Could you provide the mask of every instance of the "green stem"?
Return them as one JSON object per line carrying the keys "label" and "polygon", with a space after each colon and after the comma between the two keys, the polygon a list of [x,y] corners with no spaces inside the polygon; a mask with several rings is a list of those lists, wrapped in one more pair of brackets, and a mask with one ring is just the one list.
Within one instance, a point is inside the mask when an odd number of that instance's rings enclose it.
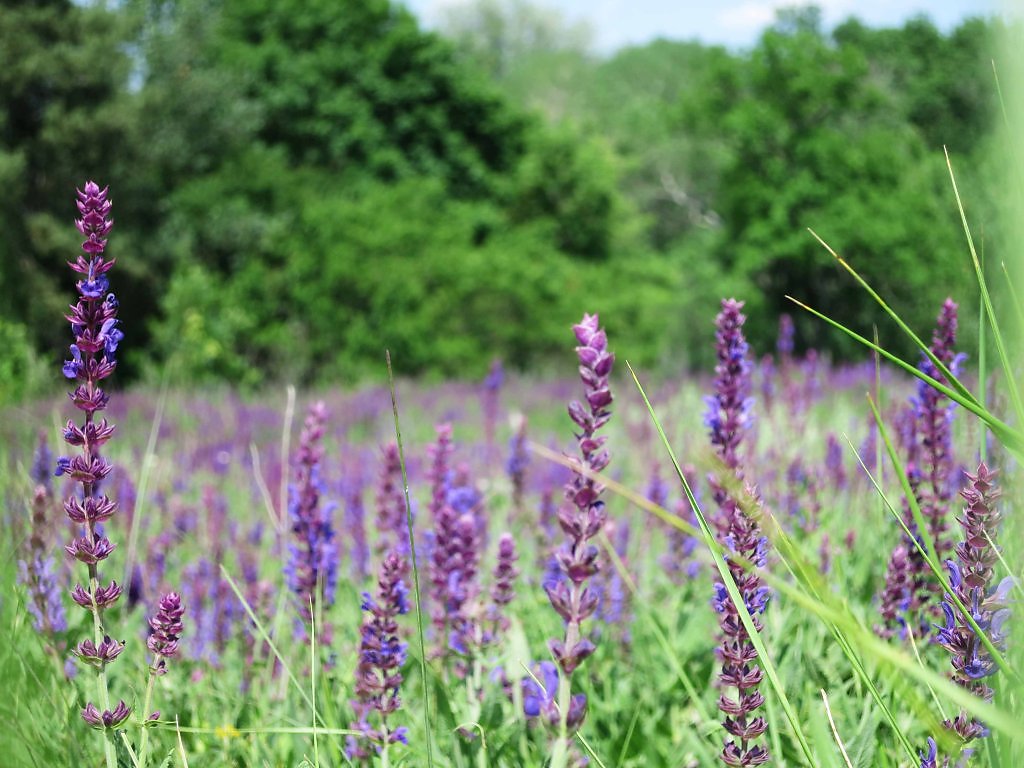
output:
{"label": "green stem", "polygon": [[140,768],[146,768],[148,760],[148,744],[149,738],[148,715],[150,708],[154,684],[157,676],[157,670],[160,660],[160,656],[156,655],[154,659],[154,664],[150,669],[144,701],[141,713],[142,730],[139,749],[139,764]]}

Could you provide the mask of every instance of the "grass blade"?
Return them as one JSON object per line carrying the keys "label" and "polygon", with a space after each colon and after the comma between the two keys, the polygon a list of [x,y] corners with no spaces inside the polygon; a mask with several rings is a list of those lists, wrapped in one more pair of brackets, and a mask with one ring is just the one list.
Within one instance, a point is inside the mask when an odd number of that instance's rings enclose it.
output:
{"label": "grass blade", "polygon": [[400,461],[406,506],[407,526],[413,575],[414,596],[417,608],[417,625],[423,693],[424,721],[427,762],[428,767],[433,767],[432,742],[432,727],[430,719],[429,694],[429,682],[427,673],[425,639],[421,594],[408,480],[399,421],[399,414],[390,351],[386,350],[385,355],[396,438]]}

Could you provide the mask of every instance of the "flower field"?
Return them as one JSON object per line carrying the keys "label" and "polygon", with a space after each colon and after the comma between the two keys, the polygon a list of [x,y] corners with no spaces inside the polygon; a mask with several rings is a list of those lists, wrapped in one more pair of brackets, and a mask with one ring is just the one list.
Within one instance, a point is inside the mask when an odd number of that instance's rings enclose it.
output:
{"label": "flower field", "polygon": [[0,669],[11,694],[0,702],[6,765],[399,766],[1017,766],[1024,755],[1018,716],[1020,658],[1011,630],[1017,603],[1016,433],[992,413],[1013,408],[1013,389],[996,376],[986,400],[974,400],[979,367],[959,352],[957,304],[943,304],[916,369],[930,384],[865,351],[863,364],[836,366],[814,352],[794,352],[791,321],[783,316],[775,348],[756,356],[745,342],[743,302],[726,299],[706,330],[718,364],[705,374],[649,382],[591,314],[566,331],[564,373],[549,379],[508,374],[497,359],[483,382],[398,382],[351,391],[271,391],[243,397],[229,390],[104,390],[132,333],[117,321],[116,274],[104,256],[110,225],[107,192],[90,183],[79,194],[78,302],[68,316],[75,341],[64,368],[72,399],[39,400],[5,411],[2,429],[4,507]]}

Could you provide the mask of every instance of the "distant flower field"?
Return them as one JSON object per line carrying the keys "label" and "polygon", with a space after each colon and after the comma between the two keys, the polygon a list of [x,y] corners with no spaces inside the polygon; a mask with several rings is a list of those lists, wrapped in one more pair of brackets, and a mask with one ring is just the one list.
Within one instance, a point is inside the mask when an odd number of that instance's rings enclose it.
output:
{"label": "distant flower field", "polygon": [[[839,366],[794,344],[792,323],[784,316],[775,348],[756,356],[745,342],[743,302],[725,298],[706,330],[718,364],[705,374],[637,383],[595,313],[567,331],[564,376],[544,379],[509,374],[497,360],[483,382],[396,383],[352,391],[269,391],[245,398],[230,391],[103,390],[132,336],[117,320],[116,269],[104,256],[110,225],[108,191],[90,183],[78,195],[83,253],[76,263],[78,298],[68,317],[74,341],[63,369],[73,397],[8,408],[0,424],[4,503],[0,673],[11,695],[0,700],[5,765],[208,766],[798,766],[1018,766],[1024,757],[1019,711],[1020,656],[1012,629],[1019,599],[1015,433],[990,413],[1010,408],[998,380],[985,405],[966,397],[978,369],[958,352],[956,303],[943,304],[917,369],[939,389],[868,355],[861,364]],[[983,417],[1002,441],[985,436]]]}

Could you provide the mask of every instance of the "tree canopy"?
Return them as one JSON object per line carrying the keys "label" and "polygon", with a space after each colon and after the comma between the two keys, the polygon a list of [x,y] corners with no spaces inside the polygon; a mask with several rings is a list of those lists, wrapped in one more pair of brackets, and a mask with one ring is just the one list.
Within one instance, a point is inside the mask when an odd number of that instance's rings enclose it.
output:
{"label": "tree canopy", "polygon": [[[716,299],[734,293],[748,301],[754,346],[767,347],[786,294],[802,297],[864,330],[877,314],[806,230],[812,227],[923,328],[948,292],[963,302],[967,263],[942,155],[943,144],[956,156],[966,189],[981,190],[994,137],[995,88],[991,76],[995,22],[974,18],[946,35],[923,17],[892,29],[871,29],[853,18],[827,31],[814,9],[783,13],[749,51],[665,39],[598,57],[585,30],[523,0],[483,0],[429,32],[405,8],[387,0],[135,0],[115,5],[51,1],[6,3],[0,10],[0,43],[10,56],[0,76],[0,177],[5,187],[0,265],[0,327],[10,340],[0,371],[32,370],[33,351],[55,361],[67,339],[61,318],[71,285],[64,262],[77,251],[72,191],[88,177],[111,185],[116,223],[111,242],[126,333],[125,378],[168,370],[185,380],[257,385],[271,380],[348,381],[377,373],[385,345],[403,374],[478,376],[495,355],[522,369],[543,364],[564,345],[566,329],[584,311],[598,311],[620,348],[640,365],[704,363]],[[843,356],[853,351],[817,323],[803,322],[800,341]],[[997,204],[979,191],[971,210],[998,242]]]}

